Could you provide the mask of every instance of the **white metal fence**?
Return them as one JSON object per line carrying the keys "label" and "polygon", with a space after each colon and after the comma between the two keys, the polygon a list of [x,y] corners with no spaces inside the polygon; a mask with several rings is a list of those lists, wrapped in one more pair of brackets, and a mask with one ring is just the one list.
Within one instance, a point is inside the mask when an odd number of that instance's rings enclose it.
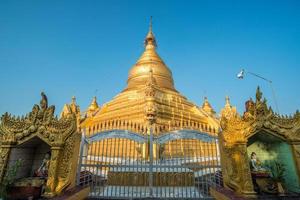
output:
{"label": "white metal fence", "polygon": [[77,185],[90,185],[91,189],[89,196],[90,198],[117,199],[134,199],[149,198],[178,199],[210,199],[209,190],[210,187],[222,184],[220,166],[219,151],[216,137],[208,134],[190,130],[182,130],[165,133],[155,137],[151,135],[142,135],[122,130],[113,130],[101,132],[89,137],[82,136],[79,164],[77,180]]}

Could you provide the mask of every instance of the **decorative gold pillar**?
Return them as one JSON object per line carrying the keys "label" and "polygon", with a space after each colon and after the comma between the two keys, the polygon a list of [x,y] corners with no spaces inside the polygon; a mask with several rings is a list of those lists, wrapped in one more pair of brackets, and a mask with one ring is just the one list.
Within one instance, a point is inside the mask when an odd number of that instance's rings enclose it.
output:
{"label": "decorative gold pillar", "polygon": [[52,197],[56,195],[55,191],[58,181],[57,176],[59,161],[60,156],[62,149],[62,147],[60,146],[53,146],[55,147],[51,147],[51,160],[48,172],[48,180],[47,180],[45,196],[48,197]]}
{"label": "decorative gold pillar", "polygon": [[[224,148],[222,153],[224,158],[222,163],[225,167],[226,178],[224,182],[225,187],[228,187],[235,190],[237,193],[242,195],[246,197],[255,197],[256,192],[254,192],[254,188],[252,182],[251,173],[249,165],[249,161],[247,153],[247,143],[243,142],[238,142],[233,145],[234,146]],[[228,160],[224,163],[224,159]]]}
{"label": "decorative gold pillar", "polygon": [[231,106],[229,102],[229,98],[226,98],[226,103],[225,107],[221,112],[221,121],[222,133],[218,134],[220,151],[221,161],[223,180],[224,187],[229,188],[234,191],[241,196],[248,197],[252,198],[256,196],[253,185],[252,181],[248,155],[247,154],[247,125],[237,113],[236,108]]}
{"label": "decorative gold pillar", "polygon": [[293,156],[295,161],[297,172],[297,173],[300,181],[300,142],[295,142],[291,144],[291,147],[293,152]]}
{"label": "decorative gold pillar", "polygon": [[11,149],[15,144],[16,143],[15,139],[16,139],[14,135],[7,134],[5,135],[1,135],[0,139],[1,143],[0,148],[0,182],[2,182],[3,178],[4,178],[6,169],[8,162],[11,150]]}
{"label": "decorative gold pillar", "polygon": [[11,145],[1,145],[0,148],[0,182],[2,181],[5,175],[5,173],[4,173],[6,168],[9,156],[11,149]]}

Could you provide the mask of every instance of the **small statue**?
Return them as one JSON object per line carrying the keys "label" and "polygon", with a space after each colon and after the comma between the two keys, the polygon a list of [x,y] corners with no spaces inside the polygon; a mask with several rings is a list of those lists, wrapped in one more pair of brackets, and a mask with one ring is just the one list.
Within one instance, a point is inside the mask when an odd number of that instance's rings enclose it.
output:
{"label": "small statue", "polygon": [[262,167],[261,163],[257,157],[255,152],[252,152],[251,155],[251,161],[250,165],[253,184],[254,184],[254,190],[259,193],[260,192],[262,191],[268,193],[274,193],[276,190],[276,186],[272,180],[271,182],[272,174],[270,170],[270,169]]}
{"label": "small statue", "polygon": [[257,157],[256,153],[254,152],[251,153],[251,158],[250,165],[251,171],[257,172],[260,171],[266,171],[266,169],[261,166],[261,162],[260,161]]}
{"label": "small statue", "polygon": [[254,114],[255,106],[255,104],[253,100],[252,99],[251,97],[248,101],[247,100],[245,104],[246,112],[251,112],[249,113]]}
{"label": "small statue", "polygon": [[36,176],[45,178],[48,177],[48,171],[50,163],[50,161],[51,153],[49,152],[48,151],[45,155],[45,156],[40,166],[35,172],[35,174]]}
{"label": "small statue", "polygon": [[243,114],[244,119],[248,120],[252,120],[254,118],[255,110],[255,104],[253,100],[252,99],[251,97],[248,101],[246,101],[245,105],[245,109],[244,116]]}

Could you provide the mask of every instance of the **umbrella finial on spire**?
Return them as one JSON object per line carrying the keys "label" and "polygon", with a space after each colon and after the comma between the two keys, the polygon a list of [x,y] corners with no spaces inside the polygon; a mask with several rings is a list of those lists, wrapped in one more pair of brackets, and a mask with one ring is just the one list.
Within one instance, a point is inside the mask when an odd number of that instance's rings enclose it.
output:
{"label": "umbrella finial on spire", "polygon": [[145,39],[145,45],[146,49],[149,48],[155,48],[157,46],[155,37],[154,36],[152,29],[152,15],[150,18],[149,29],[148,33]]}

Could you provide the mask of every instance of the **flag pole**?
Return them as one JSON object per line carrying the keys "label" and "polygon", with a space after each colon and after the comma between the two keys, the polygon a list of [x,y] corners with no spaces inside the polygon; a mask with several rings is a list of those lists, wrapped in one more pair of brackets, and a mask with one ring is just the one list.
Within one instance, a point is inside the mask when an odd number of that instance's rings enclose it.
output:
{"label": "flag pole", "polygon": [[246,73],[250,74],[251,75],[261,79],[269,83],[270,85],[270,86],[272,93],[273,98],[275,106],[275,108],[278,114],[279,114],[279,109],[276,97],[274,88],[272,83],[273,83],[272,81],[262,76],[255,73],[249,71],[245,71],[243,68],[238,74],[237,76],[239,79],[243,79]]}

